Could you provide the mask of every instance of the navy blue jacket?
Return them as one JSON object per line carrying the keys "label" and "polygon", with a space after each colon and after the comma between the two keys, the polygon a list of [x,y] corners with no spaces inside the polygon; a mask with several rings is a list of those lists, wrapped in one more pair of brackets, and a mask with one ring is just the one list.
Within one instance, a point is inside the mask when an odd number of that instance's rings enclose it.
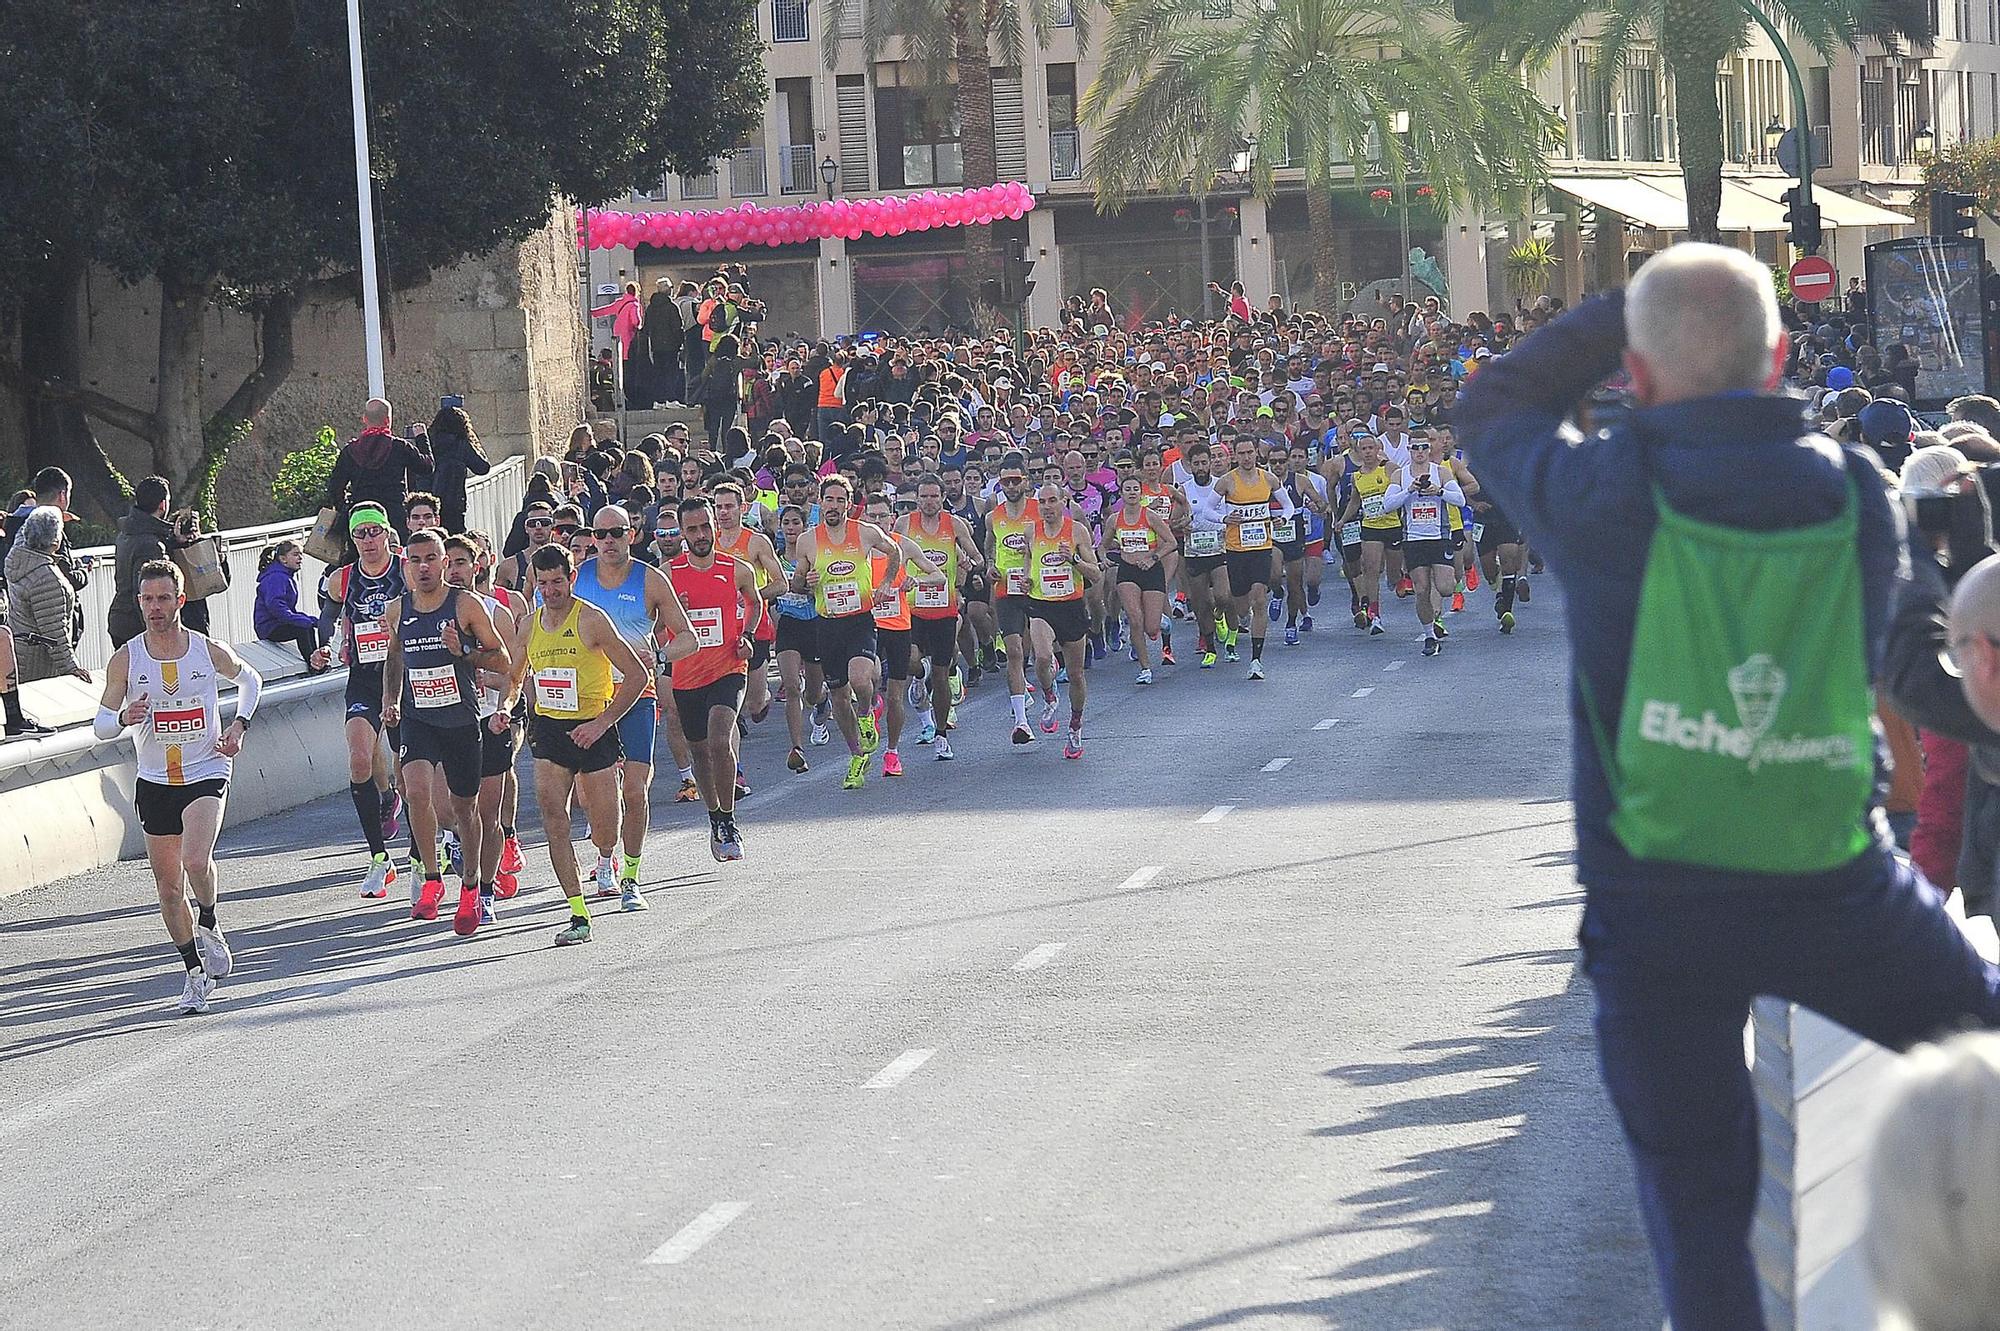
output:
{"label": "navy blue jacket", "polygon": [[[1851,477],[1859,489],[1859,548],[1869,677],[1879,677],[1894,590],[1907,577],[1901,515],[1878,463],[1862,451],[1843,448],[1809,429],[1798,398],[1741,393],[1639,409],[1608,431],[1580,440],[1563,420],[1590,389],[1619,368],[1624,347],[1623,292],[1587,301],[1472,376],[1453,415],[1458,439],[1483,488],[1547,558],[1565,592],[1571,648],[1572,787],[1578,836],[1578,878],[1587,888],[1661,891],[1836,890],[1857,886],[1893,871],[1885,822],[1874,806],[1867,812],[1877,845],[1849,864],[1824,874],[1789,876],[1735,873],[1632,859],[1609,829],[1613,800],[1574,678],[1587,679],[1609,735],[1615,737],[1627,679],[1641,583],[1656,522],[1649,476],[1678,512],[1739,529],[1774,530],[1823,522],[1840,514]],[[1799,569],[1799,595],[1813,596],[1814,569]]]}

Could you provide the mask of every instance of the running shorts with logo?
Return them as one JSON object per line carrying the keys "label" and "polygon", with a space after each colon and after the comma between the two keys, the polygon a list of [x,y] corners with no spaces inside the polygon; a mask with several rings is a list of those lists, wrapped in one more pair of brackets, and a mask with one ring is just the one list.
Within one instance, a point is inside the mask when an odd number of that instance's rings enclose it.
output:
{"label": "running shorts with logo", "polygon": [[228,781],[226,777],[217,777],[182,785],[174,785],[139,779],[135,788],[135,808],[145,835],[153,837],[177,837],[183,835],[185,811],[196,801],[208,798],[225,799]]}

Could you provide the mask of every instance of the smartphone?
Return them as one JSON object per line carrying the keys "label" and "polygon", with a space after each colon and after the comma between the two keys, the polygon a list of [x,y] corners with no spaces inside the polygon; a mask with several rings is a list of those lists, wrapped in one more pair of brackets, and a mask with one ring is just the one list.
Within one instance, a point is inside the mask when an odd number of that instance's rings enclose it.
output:
{"label": "smartphone", "polygon": [[442,396],[440,400],[440,411],[451,408],[464,409],[464,396],[455,394]]}

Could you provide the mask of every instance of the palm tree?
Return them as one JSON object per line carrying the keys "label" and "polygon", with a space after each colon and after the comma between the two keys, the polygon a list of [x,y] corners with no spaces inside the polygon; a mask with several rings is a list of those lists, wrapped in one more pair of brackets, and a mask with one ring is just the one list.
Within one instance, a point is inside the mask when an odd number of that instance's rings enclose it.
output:
{"label": "palm tree", "polygon": [[[871,69],[895,41],[900,41],[902,58],[922,68],[930,81],[941,84],[948,70],[954,83],[964,189],[979,188],[997,183],[991,54],[995,47],[1003,59],[1018,67],[1028,35],[1043,49],[1059,24],[1072,28],[1080,51],[1088,46],[1090,27],[1082,0],[973,0],[826,0],[822,14],[822,57],[829,71],[837,67],[843,30],[850,27],[849,15],[858,15],[864,55]],[[983,326],[991,327],[1001,312],[983,300],[983,280],[998,274],[992,229],[969,224],[962,228],[968,283]]]}
{"label": "palm tree", "polygon": [[1183,179],[1205,192],[1248,137],[1265,146],[1253,159],[1251,186],[1261,197],[1270,195],[1274,157],[1303,168],[1315,288],[1319,303],[1328,307],[1338,289],[1333,189],[1386,177],[1398,191],[1422,179],[1440,210],[1460,202],[1480,205],[1542,179],[1544,147],[1555,140],[1560,125],[1514,72],[1495,63],[1469,61],[1450,25],[1450,5],[1442,0],[1236,0],[1228,7],[1177,0],[1112,0],[1099,74],[1082,98],[1082,117],[1099,128],[1088,163],[1100,210],[1116,210],[1139,188],[1170,188]]}
{"label": "palm tree", "polygon": [[1635,46],[1655,38],[1675,85],[1678,144],[1691,240],[1720,241],[1721,171],[1725,150],[1716,72],[1719,63],[1747,43],[1752,23],[1744,4],[1759,3],[1769,18],[1826,58],[1867,38],[1928,44],[1933,34],[1930,0],[1511,0],[1498,8],[1499,19],[1474,33],[1475,47],[1497,59],[1542,68],[1566,46],[1569,37],[1586,23],[1597,22],[1605,63],[1604,77],[1616,80]]}

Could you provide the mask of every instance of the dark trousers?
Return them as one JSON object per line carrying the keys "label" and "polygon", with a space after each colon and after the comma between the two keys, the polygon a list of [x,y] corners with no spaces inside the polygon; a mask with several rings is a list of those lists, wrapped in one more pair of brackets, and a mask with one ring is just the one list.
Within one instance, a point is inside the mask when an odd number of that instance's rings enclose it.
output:
{"label": "dark trousers", "polygon": [[1944,910],[1941,894],[1909,866],[1893,861],[1871,886],[1820,893],[1789,893],[1770,889],[1681,897],[1595,890],[1589,893],[1579,938],[1596,996],[1600,1067],[1634,1161],[1639,1202],[1664,1298],[1674,1331],[1754,1331],[1764,1325],[1749,1243],[1759,1171],[1757,1112],[1742,1043],[1751,1000],[1764,994],[1796,1002],[1895,1050],[1963,1026],[2000,1024],[2000,972],[1981,959]]}
{"label": "dark trousers", "polygon": [[843,407],[818,407],[815,414],[816,431],[815,436],[822,445],[826,447],[830,455],[834,446],[831,427],[835,425],[844,425],[848,423],[847,409]]}
{"label": "dark trousers", "polygon": [[281,628],[263,636],[264,640],[276,643],[292,643],[309,666],[312,653],[322,645],[318,628],[314,626]]}

